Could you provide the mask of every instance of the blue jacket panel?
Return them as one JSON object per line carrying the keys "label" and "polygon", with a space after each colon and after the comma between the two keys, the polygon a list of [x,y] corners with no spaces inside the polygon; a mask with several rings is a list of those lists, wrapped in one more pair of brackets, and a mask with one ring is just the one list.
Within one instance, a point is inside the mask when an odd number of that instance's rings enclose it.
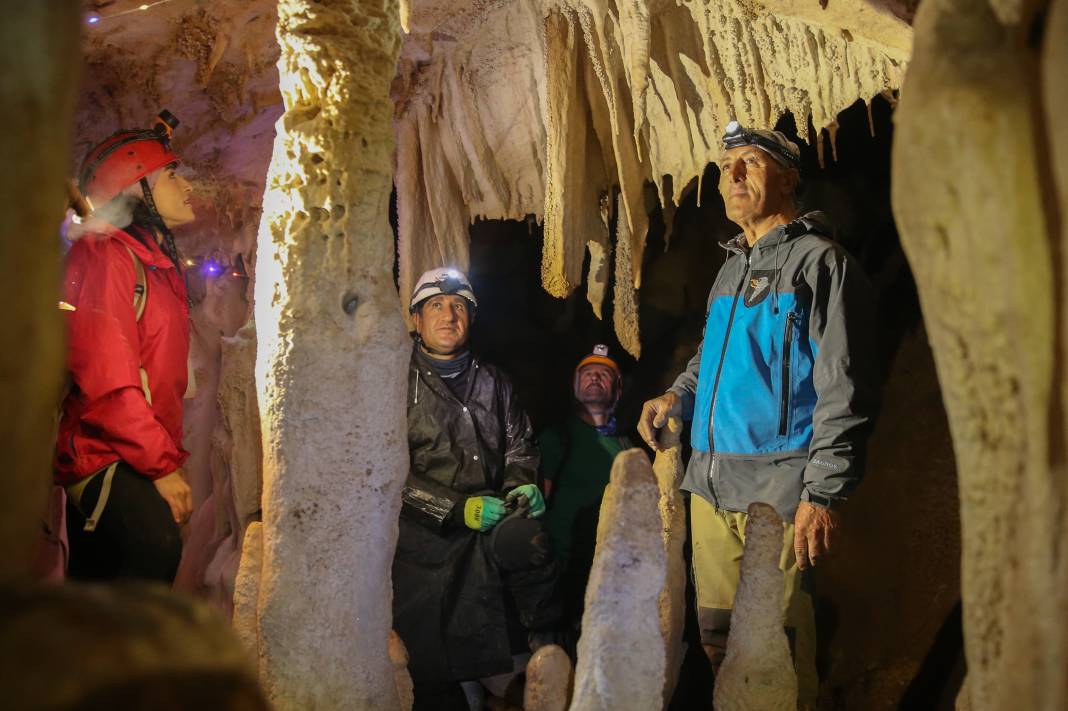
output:
{"label": "blue jacket panel", "polygon": [[731,254],[721,268],[709,298],[702,346],[669,390],[681,396],[684,416],[693,420],[691,435],[693,452],[682,487],[723,509],[743,511],[756,500],[771,504],[789,521],[801,500],[828,506],[845,499],[862,476],[865,441],[878,405],[878,371],[874,349],[874,311],[870,285],[856,261],[825,236],[829,233],[819,213],[810,213],[789,224],[774,228],[750,249],[741,234],[723,245]]}
{"label": "blue jacket panel", "polygon": [[775,300],[767,299],[748,307],[741,298],[718,296],[713,299],[706,324],[704,343],[725,345],[719,349],[709,348],[702,352],[694,410],[694,422],[708,422],[710,427],[692,427],[692,447],[699,451],[735,454],[765,454],[806,450],[812,438],[812,413],[816,400],[813,378],[813,367],[817,346],[808,335],[807,305],[799,301],[794,293],[783,293]]}

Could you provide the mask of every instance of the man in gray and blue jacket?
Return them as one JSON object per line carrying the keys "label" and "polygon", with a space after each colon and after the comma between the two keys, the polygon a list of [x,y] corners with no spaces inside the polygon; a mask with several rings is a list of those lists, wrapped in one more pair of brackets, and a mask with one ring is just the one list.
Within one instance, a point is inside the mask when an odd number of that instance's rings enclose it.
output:
{"label": "man in gray and blue jacket", "polygon": [[747,130],[732,121],[724,138],[719,184],[728,217],[744,231],[722,245],[729,254],[712,287],[702,345],[666,394],[645,403],[638,431],[651,446],[658,449],[657,432],[673,414],[692,420],[692,454],[682,486],[691,496],[691,528],[699,623],[705,649],[717,670],[725,650],[744,539],[747,507],[756,501],[773,505],[784,519],[784,544],[780,565],[785,573],[785,625],[793,649],[801,708],[815,707],[818,687],[815,665],[815,619],[805,572],[832,548],[838,509],[861,478],[865,442],[879,399],[873,335],[874,312],[870,286],[857,261],[833,242],[820,212],[798,215],[795,196],[800,179],[800,155],[797,145],[778,132]]}

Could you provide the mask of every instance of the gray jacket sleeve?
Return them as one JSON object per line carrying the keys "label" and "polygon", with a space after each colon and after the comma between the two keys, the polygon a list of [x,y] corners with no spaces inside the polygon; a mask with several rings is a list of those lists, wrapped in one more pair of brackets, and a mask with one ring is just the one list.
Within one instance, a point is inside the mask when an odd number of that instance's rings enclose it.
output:
{"label": "gray jacket sleeve", "polygon": [[689,361],[686,367],[677,377],[668,391],[676,394],[680,397],[681,405],[681,412],[683,419],[688,421],[692,420],[693,412],[703,345],[703,339],[695,354]]}
{"label": "gray jacket sleeve", "polygon": [[[681,413],[684,420],[692,421],[695,398],[703,348],[703,336],[695,354],[688,362],[685,368],[677,377],[667,391],[677,394],[681,401]],[[719,279],[719,274],[716,279],[706,301],[705,318],[701,324],[707,323],[709,310]]]}
{"label": "gray jacket sleeve", "polygon": [[866,440],[877,412],[879,397],[878,369],[875,353],[875,314],[872,287],[857,262],[837,246],[829,245],[804,270],[804,277],[812,291],[813,300],[809,324],[809,336],[817,347],[813,376],[817,399],[813,414],[813,434],[804,476],[804,488],[801,499],[817,505],[831,506],[844,500],[861,479],[864,466]]}

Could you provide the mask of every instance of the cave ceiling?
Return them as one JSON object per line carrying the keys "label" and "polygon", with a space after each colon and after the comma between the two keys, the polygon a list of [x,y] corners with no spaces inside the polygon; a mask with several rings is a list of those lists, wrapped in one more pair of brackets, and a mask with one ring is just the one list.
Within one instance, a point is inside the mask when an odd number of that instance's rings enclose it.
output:
{"label": "cave ceiling", "polygon": [[[648,211],[653,204],[676,204],[718,154],[718,138],[731,117],[754,126],[772,126],[789,111],[803,139],[816,140],[808,125],[833,132],[837,114],[851,104],[899,89],[911,49],[914,0],[779,0],[760,3],[743,0],[401,0],[401,18],[406,30],[393,88],[397,143],[395,159],[402,296],[421,270],[444,262],[468,267],[467,225],[479,218],[537,219],[544,222],[543,285],[554,296],[567,296],[587,278],[588,298],[599,315],[615,262],[615,327],[622,343],[635,355],[640,349],[636,310]],[[195,179],[199,216],[195,250],[211,242],[237,253],[252,250],[277,118],[284,108],[278,88],[275,2],[271,0],[167,0],[140,11],[138,0],[93,0],[82,5],[102,19],[85,25],[83,70],[73,154],[80,157],[93,141],[118,128],[142,125],[166,106],[183,121],[174,141]],[[591,255],[588,276],[581,273],[587,249]]]}

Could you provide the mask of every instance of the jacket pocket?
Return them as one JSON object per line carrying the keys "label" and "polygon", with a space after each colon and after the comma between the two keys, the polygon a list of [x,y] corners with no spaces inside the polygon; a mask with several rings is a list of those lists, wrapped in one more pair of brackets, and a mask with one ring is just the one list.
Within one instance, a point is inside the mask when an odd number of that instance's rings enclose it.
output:
{"label": "jacket pocket", "polygon": [[790,311],[787,315],[782,344],[779,424],[778,433],[780,437],[787,436],[789,429],[789,420],[792,385],[793,348],[795,325],[797,318],[797,314]]}

